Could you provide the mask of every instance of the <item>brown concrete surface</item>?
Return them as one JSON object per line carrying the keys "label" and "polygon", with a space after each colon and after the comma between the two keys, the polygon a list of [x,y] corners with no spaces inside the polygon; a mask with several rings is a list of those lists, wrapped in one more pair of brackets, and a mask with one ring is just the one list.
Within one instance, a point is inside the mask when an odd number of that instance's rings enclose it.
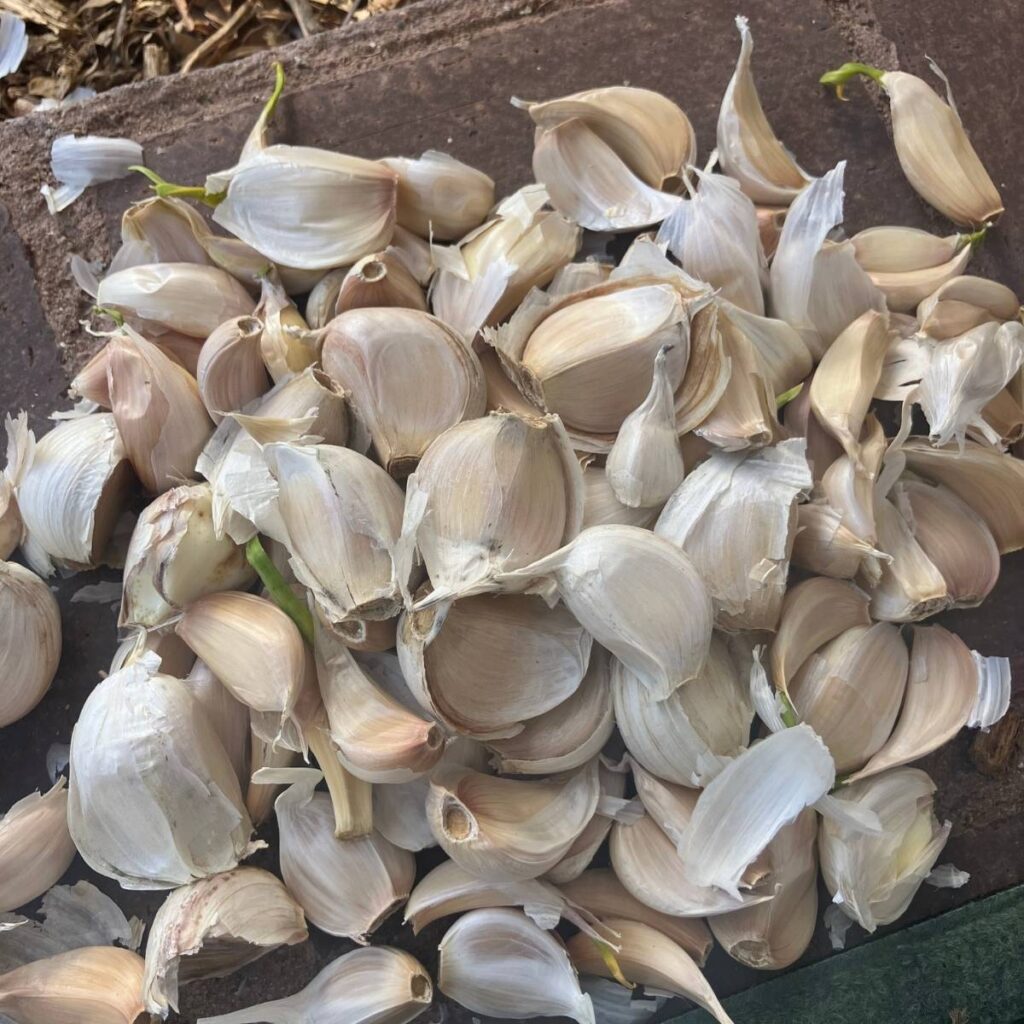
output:
{"label": "brown concrete surface", "polygon": [[[510,94],[542,99],[591,86],[627,82],[660,90],[680,102],[695,124],[702,160],[712,146],[717,108],[739,48],[731,4],[707,0],[426,0],[358,26],[291,45],[273,55],[284,61],[290,81],[274,131],[280,141],[326,146],[373,158],[439,148],[488,171],[505,193],[530,179],[531,129],[525,116],[507,103]],[[945,232],[950,228],[915,196],[901,175],[887,133],[884,102],[855,85],[845,106],[828,97],[815,82],[822,71],[854,56],[920,72],[927,52],[949,72],[963,116],[1007,203],[1007,214],[972,266],[1019,289],[1024,259],[1024,175],[1017,156],[1018,61],[1024,39],[1012,0],[962,6],[954,0],[909,4],[896,0],[753,0],[739,9],[750,17],[756,40],[755,67],[765,107],[777,130],[809,170],[817,174],[847,158],[847,230],[879,223],[903,223]],[[49,142],[63,132],[127,135],[144,144],[147,163],[170,180],[200,182],[205,173],[230,164],[268,88],[271,56],[261,55],[231,66],[124,87],[71,110],[0,123],[0,412],[27,407],[36,429],[62,400],[68,369],[79,364],[94,342],[77,327],[86,307],[66,271],[69,253],[107,260],[116,242],[118,217],[128,201],[144,196],[143,182],[132,179],[95,188],[55,219],[47,213],[37,186],[47,178]],[[1024,801],[1019,748],[1003,776],[982,775],[968,754],[973,737],[966,733],[922,764],[939,783],[939,809],[955,826],[944,858],[973,873],[969,885],[958,891],[924,889],[902,923],[920,919],[1024,880]],[[114,612],[94,604],[69,605],[70,595],[102,573],[57,582],[67,629],[62,664],[52,689],[35,713],[0,733],[0,811],[33,788],[46,785],[44,754],[53,741],[67,742],[81,703],[109,662],[115,639]],[[293,992],[348,945],[315,932],[312,942],[271,955],[228,979],[183,988],[181,1021]],[[1011,655],[1017,677],[1024,678],[1024,644],[1019,629],[1024,557],[1007,557],[998,589],[981,609],[941,617],[983,653]],[[415,939],[393,918],[377,938],[412,949],[433,972],[442,922]],[[68,878],[90,877],[130,912],[150,919],[162,895],[123,892],[76,861]],[[722,994],[758,983],[759,976],[714,953],[708,975]],[[470,1021],[466,1011],[439,1002],[424,1020]],[[828,940],[819,929],[807,958],[829,955]],[[266,851],[253,862],[273,866],[274,854]]]}

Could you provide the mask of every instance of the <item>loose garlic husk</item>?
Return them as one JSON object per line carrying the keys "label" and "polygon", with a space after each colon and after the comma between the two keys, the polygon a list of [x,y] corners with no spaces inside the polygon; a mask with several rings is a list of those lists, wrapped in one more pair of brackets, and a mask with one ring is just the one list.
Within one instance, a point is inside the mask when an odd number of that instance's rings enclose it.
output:
{"label": "loose garlic husk", "polygon": [[217,327],[203,343],[198,360],[196,378],[200,394],[210,416],[215,423],[220,423],[226,414],[239,410],[260,397],[269,389],[269,381],[260,348],[263,326],[255,317],[245,316],[231,319]]}
{"label": "loose garlic husk", "polygon": [[256,576],[245,559],[244,551],[228,537],[216,538],[212,516],[212,492],[207,483],[176,487],[163,493],[140,514],[125,556],[124,579],[119,626],[155,627],[163,624],[178,611],[205,594],[247,586]]}
{"label": "loose garlic husk", "polygon": [[341,283],[334,301],[334,312],[338,314],[358,308],[374,308],[393,307],[406,308],[426,312],[427,304],[423,289],[396,250],[390,247],[382,252],[370,254],[358,261],[349,269]]}
{"label": "loose garlic husk", "polygon": [[827,886],[840,910],[871,933],[879,926],[890,923],[902,915],[943,849],[951,828],[949,822],[940,825],[933,811],[934,784],[927,774],[915,768],[900,767],[840,788],[835,795],[836,799],[876,813],[882,822],[882,832],[876,835],[857,832],[832,819],[824,818],[819,835],[819,848],[822,872]]}
{"label": "loose garlic husk", "polygon": [[328,323],[323,345],[324,372],[349,393],[352,406],[369,432],[382,465],[397,478],[410,473],[433,441],[450,426],[484,415],[486,392],[483,373],[476,355],[453,330],[429,314],[416,310],[375,308],[345,312]]}
{"label": "loose garlic husk", "polygon": [[15,722],[31,711],[47,692],[55,676],[60,658],[62,633],[60,610],[48,586],[33,572],[16,563],[0,561],[0,680],[0,729]]}
{"label": "loose garlic husk", "polygon": [[157,911],[148,935],[142,992],[147,1011],[165,1018],[171,1010],[178,1012],[178,987],[203,978],[226,976],[279,947],[305,941],[309,937],[302,911],[277,877],[259,868],[244,867],[197,881],[173,891]]}
{"label": "loose garlic husk", "polygon": [[524,721],[544,714],[572,696],[582,682],[590,658],[592,638],[564,607],[549,608],[539,596],[509,595],[481,595],[406,613],[399,623],[398,654],[408,686],[425,709],[453,730],[482,739],[516,734]]}
{"label": "loose garlic husk", "polygon": [[589,997],[580,990],[578,979],[565,948],[557,937],[537,925],[519,911],[495,908],[474,910],[462,916],[446,933],[439,946],[438,988],[443,993],[473,1012],[501,1018],[567,1016],[582,1024],[594,1024],[594,1011]]}
{"label": "loose garlic husk", "polygon": [[35,792],[16,802],[0,819],[0,914],[14,910],[28,903],[56,884],[75,858],[76,849],[67,828],[68,796],[63,778],[59,778],[46,794]]}
{"label": "loose garlic husk", "polygon": [[254,1024],[259,1021],[274,1024],[339,1024],[407,1024],[424,1011],[432,1002],[433,990],[429,976],[417,960],[404,951],[382,946],[353,950],[333,960],[303,989],[291,996],[218,1016],[201,1018],[197,1024]]}
{"label": "loose garlic husk", "polygon": [[497,778],[458,766],[443,765],[433,774],[427,804],[428,821],[440,845],[457,864],[478,877],[495,881],[537,878],[556,864],[590,820],[598,804],[599,790],[597,765],[593,763],[562,780],[525,781]]}
{"label": "loose garlic husk", "polygon": [[428,601],[467,596],[493,589],[496,575],[521,567],[567,543],[578,533],[582,515],[582,472],[558,417],[525,417],[510,413],[493,413],[484,418],[461,423],[445,431],[432,444],[408,482],[401,542],[408,560],[416,547],[434,588]]}
{"label": "loose garlic husk", "polygon": [[1020,312],[1020,300],[1012,289],[994,280],[963,274],[943,284],[921,301],[916,310],[920,333],[939,341],[955,338],[983,324],[1015,320]]}
{"label": "loose garlic husk", "polygon": [[141,994],[144,963],[139,954],[111,946],[88,946],[33,961],[0,976],[0,1012],[20,1024],[134,1024],[144,1010]]}
{"label": "loose garlic husk", "polygon": [[460,238],[483,223],[494,202],[495,182],[484,173],[442,152],[429,149],[418,158],[386,158],[379,161],[398,175],[397,221],[402,227],[424,238],[448,241]]}
{"label": "loose garlic husk", "polygon": [[158,659],[147,653],[135,663],[108,676],[89,694],[71,737],[68,824],[78,850],[89,865],[127,888],[150,889],[170,888],[232,868],[258,847],[249,841],[251,827],[234,769],[215,731],[181,681],[156,673]]}

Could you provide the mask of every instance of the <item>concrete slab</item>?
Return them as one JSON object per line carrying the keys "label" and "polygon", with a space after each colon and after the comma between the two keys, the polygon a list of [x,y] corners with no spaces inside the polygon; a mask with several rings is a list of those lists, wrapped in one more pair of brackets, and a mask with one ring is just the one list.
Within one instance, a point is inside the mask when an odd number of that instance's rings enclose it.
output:
{"label": "concrete slab", "polygon": [[[702,159],[711,148],[718,105],[739,48],[732,8],[713,0],[425,0],[413,7],[286,47],[276,54],[286,65],[290,84],[274,129],[279,140],[324,146],[371,157],[443,149],[488,171],[505,193],[530,179],[531,129],[525,116],[507,103],[511,94],[542,98],[601,84],[628,82],[662,91],[680,102],[695,123]],[[170,179],[190,182],[231,163],[266,94],[272,57],[261,55],[228,67],[120,88],[78,108],[0,124],[0,410],[28,407],[37,428],[61,401],[68,370],[82,362],[94,343],[77,325],[86,308],[67,271],[69,253],[109,260],[121,210],[146,192],[140,179],[115,182],[92,190],[56,219],[48,215],[37,187],[48,175],[49,144],[62,132],[126,135],[144,144],[148,164]],[[846,157],[849,230],[877,223],[902,223],[945,230],[939,218],[918,199],[900,174],[887,133],[883,104],[852,88],[853,102],[840,106],[815,84],[821,71],[853,56],[919,70],[918,55],[927,51],[951,72],[963,115],[1007,198],[1007,217],[975,262],[976,271],[1020,287],[1024,245],[1013,206],[1024,199],[1024,176],[1015,164],[1011,57],[1021,34],[1009,5],[965,15],[948,0],[933,0],[926,19],[919,6],[861,0],[761,0],[747,9],[756,35],[755,63],[767,113],[807,169],[819,174]],[[1021,881],[1024,826],[1019,768],[994,778],[974,770],[966,734],[924,763],[940,785],[940,811],[955,822],[948,859],[972,872],[972,883],[958,891],[924,890],[906,921],[921,919]],[[114,614],[100,606],[67,603],[92,575],[57,584],[70,629],[56,686],[33,714],[0,737],[0,809],[45,780],[44,758],[50,742],[67,741],[81,702],[107,665],[114,640]],[[223,981],[199,983],[182,990],[182,1021],[293,992],[348,945],[316,933],[312,942],[274,955]],[[1018,678],[1024,671],[1024,641],[1019,634],[1019,600],[1024,588],[1024,557],[1006,558],[1000,587],[982,609],[944,617],[973,647],[1012,656]],[[442,922],[415,939],[394,919],[382,928],[380,940],[411,949],[433,971]],[[723,994],[744,989],[764,979],[715,953],[708,973]],[[128,911],[150,919],[161,896],[127,893],[100,882]],[[831,953],[826,935],[818,932],[806,959],[819,959]],[[445,1005],[442,1018],[469,1022],[470,1014]],[[77,861],[71,878],[89,874]],[[272,851],[254,862],[273,866]]]}

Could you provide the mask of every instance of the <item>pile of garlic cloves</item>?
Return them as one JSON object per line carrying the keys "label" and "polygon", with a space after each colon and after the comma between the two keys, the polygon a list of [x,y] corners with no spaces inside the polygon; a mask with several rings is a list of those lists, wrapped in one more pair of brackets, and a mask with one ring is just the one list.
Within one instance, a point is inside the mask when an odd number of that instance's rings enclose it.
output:
{"label": "pile of garlic cloves", "polygon": [[[290,997],[205,1018],[206,1024],[282,1021],[406,1024],[442,995],[491,1018],[642,1019],[663,995],[681,996],[730,1021],[701,969],[714,945],[753,969],[785,968],[805,953],[819,919],[818,869],[834,902],[824,917],[834,935],[895,922],[923,884],[962,885],[967,874],[938,863],[952,825],[935,815],[935,784],[916,763],[960,732],[995,724],[1010,703],[1009,660],[968,646],[932,615],[982,603],[998,582],[1001,555],[1024,548],[1024,466],[1009,449],[1024,437],[1024,329],[1018,297],[1006,286],[967,273],[972,252],[1003,206],[952,105],[915,76],[849,64],[822,77],[839,90],[856,73],[875,79],[892,101],[894,145],[912,186],[958,227],[945,237],[891,224],[843,234],[843,160],[818,177],[800,166],[773,132],[756,93],[748,22],[738,17],[741,50],[703,166],[691,120],[666,96],[621,86],[517,104],[533,124],[533,182],[499,201],[489,176],[443,153],[375,160],[271,142],[279,85],[232,166],[193,188],[166,184],[124,213],[121,247],[101,278],[77,259],[74,276],[95,297],[100,346],[70,385],[77,405],[37,438],[23,414],[7,417],[7,464],[0,482],[0,559],[0,636],[0,726],[12,728],[47,694],[60,662],[62,619],[47,579],[104,565],[122,570],[119,648],[77,715],[66,774],[46,794],[27,793],[0,821],[0,1015],[21,1024],[126,1024],[176,1013],[189,982],[228,974],[318,930],[356,944]],[[124,888],[167,892],[141,953],[93,936],[60,949],[17,944],[26,906],[57,885],[75,856]],[[444,919],[436,971],[373,938],[398,913],[413,933]],[[586,230],[635,235],[619,262],[578,258]],[[437,846],[429,872],[417,853]]]}

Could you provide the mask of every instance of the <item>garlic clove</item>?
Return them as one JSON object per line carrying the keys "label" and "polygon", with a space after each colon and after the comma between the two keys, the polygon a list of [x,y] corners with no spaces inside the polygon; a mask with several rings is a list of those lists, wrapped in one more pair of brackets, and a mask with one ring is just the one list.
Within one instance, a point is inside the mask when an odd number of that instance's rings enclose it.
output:
{"label": "garlic clove", "polygon": [[412,471],[431,443],[450,426],[484,415],[486,386],[479,360],[454,331],[429,314],[414,309],[372,309],[347,311],[329,322],[323,343],[323,363],[326,373],[349,393],[351,404],[372,437],[377,454],[387,470],[400,479]]}
{"label": "garlic clove", "polygon": [[858,462],[846,454],[841,455],[822,473],[821,490],[829,504],[839,512],[843,523],[865,542],[875,546],[877,540],[876,483],[888,445],[882,428],[873,413],[868,413],[859,443]]}
{"label": "garlic clove", "polygon": [[141,994],[144,961],[137,953],[111,946],[93,946],[72,950],[26,964],[0,976],[0,1012],[21,1024],[133,1024],[144,1010]]}
{"label": "garlic clove", "polygon": [[[324,328],[341,311],[336,307],[342,284],[351,268],[340,267],[328,271],[319,280],[307,297],[304,316],[309,328],[315,331]],[[373,259],[372,255],[363,259]]]}
{"label": "garlic clove", "polygon": [[800,167],[774,133],[763,111],[751,68],[753,41],[747,19],[739,15],[735,21],[741,37],[741,48],[734,73],[724,95],[717,123],[717,146],[723,171],[738,181],[746,194],[756,203],[787,207],[811,180],[810,176]]}
{"label": "garlic clove", "polygon": [[300,1020],[309,1024],[328,1024],[341,1020],[354,1024],[406,1024],[422,1013],[431,1003],[433,996],[431,981],[421,964],[406,952],[389,947],[381,946],[351,950],[328,963],[305,988],[291,996],[213,1017],[200,1018],[199,1024],[254,1024],[261,1021],[273,1024],[291,1024]]}
{"label": "garlic clove", "polygon": [[312,331],[286,292],[276,275],[266,275],[261,280],[261,299],[255,313],[263,325],[260,341],[260,350],[266,369],[275,382],[279,383],[317,363],[320,357],[322,338],[319,333]]}
{"label": "garlic clove", "polygon": [[811,289],[808,300],[807,314],[820,339],[820,345],[815,354],[820,358],[848,326],[870,310],[881,312],[886,310],[885,298],[856,260],[855,248],[850,240],[838,242],[826,238],[814,259]]}
{"label": "garlic clove", "polygon": [[486,412],[508,411],[527,416],[542,415],[542,410],[525,397],[503,368],[495,350],[489,348],[477,355],[483,371],[486,384]]}
{"label": "garlic clove", "polygon": [[980,441],[985,435],[998,441],[997,448],[1018,443],[1024,436],[1024,410],[1015,391],[1022,378],[1019,371],[1011,380],[1008,385],[983,407],[981,414],[984,425],[978,424],[969,429],[969,433]]}
{"label": "garlic clove", "polygon": [[662,506],[632,508],[621,503],[615,493],[603,467],[588,465],[583,469],[584,503],[582,529],[602,525],[628,525],[647,528],[653,527]]}
{"label": "garlic clove", "polygon": [[118,646],[111,661],[110,672],[115,672],[129,665],[140,662],[146,654],[153,653],[160,659],[160,665],[166,675],[172,675],[178,679],[184,679],[198,663],[194,653],[176,633],[166,627],[152,630],[138,627],[130,629],[127,636]]}
{"label": "garlic clove", "polygon": [[427,304],[423,290],[396,251],[390,247],[384,251],[363,257],[352,266],[343,279],[333,308],[337,314],[353,309],[370,307],[377,308],[390,307],[407,308],[426,312]]}
{"label": "garlic clove", "polygon": [[254,730],[250,730],[250,750],[249,769],[246,775],[248,783],[245,789],[245,802],[247,811],[255,827],[262,825],[270,816],[273,811],[274,803],[284,784],[255,781],[254,777],[262,769],[290,768],[297,765],[301,756],[299,752],[279,743],[276,747]]}
{"label": "garlic clove", "polygon": [[706,420],[725,395],[731,381],[732,365],[723,340],[723,333],[719,328],[719,303],[712,303],[697,310],[691,318],[689,343],[690,349],[686,369],[676,395],[676,427],[684,453],[684,461],[694,461],[688,458],[687,444],[696,441],[704,443],[703,439],[689,433]]}
{"label": "garlic clove", "polygon": [[[783,321],[756,314],[724,300],[718,300],[719,324],[725,332],[740,332],[756,353],[759,372],[768,382],[773,400],[804,381],[811,374],[813,359],[799,332]],[[773,402],[772,409],[776,408],[778,402]]]}
{"label": "garlic clove", "polygon": [[57,883],[74,859],[76,851],[67,827],[68,796],[63,778],[59,777],[53,787],[45,794],[34,792],[16,802],[0,819],[0,914],[17,909],[33,900]]}
{"label": "garlic clove", "polygon": [[803,437],[806,442],[806,457],[811,469],[816,483],[822,483],[826,473],[844,452],[838,442],[821,424],[812,411],[810,401],[810,389],[805,379],[804,385],[796,396],[783,407],[783,424],[791,435]]}
{"label": "garlic clove", "polygon": [[758,204],[756,208],[759,235],[766,258],[771,259],[775,254],[788,211],[785,206],[766,206]]}
{"label": "garlic clove", "polygon": [[170,1010],[178,1011],[178,986],[207,977],[224,977],[281,946],[303,942],[309,937],[302,911],[277,877],[262,869],[245,867],[197,881],[171,892],[154,917],[147,942],[142,994],[148,1011],[165,1018]]}
{"label": "garlic clove", "polygon": [[[631,982],[679,995],[696,1002],[722,1024],[733,1024],[691,956],[685,949],[650,925],[613,916],[607,920],[608,925],[619,932],[618,949],[614,955],[624,976]],[[581,973],[609,977],[614,977],[598,946],[582,933],[570,940],[567,949],[574,965]]]}
{"label": "garlic clove", "polygon": [[5,468],[0,474],[0,559],[7,559],[22,541],[24,526],[18,505],[16,492],[26,469],[34,453],[35,438],[28,428],[28,417],[26,411],[22,411],[14,418],[8,412],[5,416],[5,431],[7,439]]}
{"label": "garlic clove", "polygon": [[797,506],[798,527],[792,555],[792,564],[818,575],[841,579],[853,579],[861,569],[865,559],[885,557],[884,552],[878,551],[843,524],[841,514],[826,503],[808,503]]}
{"label": "garlic clove", "polygon": [[963,275],[942,284],[919,303],[916,312],[922,333],[936,340],[945,340],[957,337],[978,326],[995,321],[1007,321],[1017,319],[1021,303],[1013,290],[998,282],[985,278]]}
{"label": "garlic clove", "polygon": [[[204,662],[195,658],[192,668],[182,680],[196,702],[201,706],[228,754],[244,790],[250,777],[250,709],[234,697]],[[193,652],[173,633],[166,634],[182,645],[191,658]],[[171,667],[164,658],[160,664],[170,675]]]}
{"label": "garlic clove", "polygon": [[0,728],[12,724],[30,712],[46,694],[55,676],[60,658],[62,633],[60,611],[52,592],[40,577],[17,563],[0,561],[0,676],[4,681],[0,694]]}
{"label": "garlic clove", "polygon": [[249,403],[261,397],[269,388],[269,379],[264,365],[260,347],[262,324],[255,317],[245,316],[231,319],[217,327],[204,342],[199,355],[196,376],[199,391],[206,409],[216,424],[229,412],[240,410]]}
{"label": "garlic clove", "polygon": [[442,765],[433,775],[426,809],[431,828],[441,847],[461,867],[486,880],[512,880],[538,877],[555,865],[592,818],[598,802],[599,786],[596,764],[591,765],[561,780],[521,781],[491,777],[460,766]]}
{"label": "garlic clove", "polygon": [[589,997],[580,991],[579,982],[566,950],[557,937],[536,925],[522,913],[507,909],[478,909],[463,915],[446,933],[439,946],[438,988],[446,995],[471,1011],[494,1017],[513,1018],[559,1016],[570,1017],[580,1024],[594,1024],[594,1011]]}

